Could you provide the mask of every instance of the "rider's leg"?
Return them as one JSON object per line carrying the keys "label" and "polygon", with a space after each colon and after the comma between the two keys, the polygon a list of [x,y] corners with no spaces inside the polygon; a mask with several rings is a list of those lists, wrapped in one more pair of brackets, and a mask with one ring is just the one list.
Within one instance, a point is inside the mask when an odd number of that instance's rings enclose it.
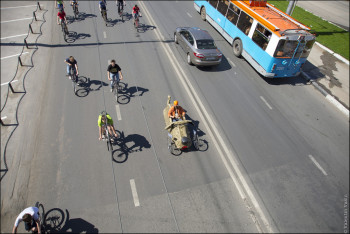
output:
{"label": "rider's leg", "polygon": [[71,65],[67,64],[67,76],[71,78],[70,75],[70,66]]}
{"label": "rider's leg", "polygon": [[113,84],[117,79],[116,74],[112,73],[110,73],[111,81],[110,85],[111,89],[112,92],[113,90]]}
{"label": "rider's leg", "polygon": [[110,127],[112,131],[114,136],[117,138],[118,136],[113,125],[110,126]]}

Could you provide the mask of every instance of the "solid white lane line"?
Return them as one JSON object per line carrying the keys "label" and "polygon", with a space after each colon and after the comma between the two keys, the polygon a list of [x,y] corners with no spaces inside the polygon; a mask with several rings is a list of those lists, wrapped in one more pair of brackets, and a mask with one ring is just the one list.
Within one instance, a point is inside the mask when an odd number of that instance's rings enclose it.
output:
{"label": "solid white lane line", "polygon": [[119,105],[116,105],[116,108],[117,118],[119,121],[122,120],[120,109]]}
{"label": "solid white lane line", "polygon": [[186,12],[188,16],[192,18],[192,16],[187,12]]}
{"label": "solid white lane line", "polygon": [[34,17],[29,17],[31,18],[25,18],[13,20],[5,21],[1,21],[1,23],[5,23],[19,21],[32,19]]}
{"label": "solid white lane line", "polygon": [[[20,8],[29,7],[33,7],[38,5],[28,5],[26,6],[21,6],[11,7],[7,7],[1,8],[1,10],[10,9]],[[42,7],[42,4],[41,5]]]}
{"label": "solid white lane line", "polygon": [[17,35],[6,37],[1,38],[1,40],[6,39],[17,37],[24,36],[28,35],[26,34],[28,33],[24,34]]}
{"label": "solid white lane line", "polygon": [[309,157],[319,170],[321,170],[321,171],[326,177],[328,174],[326,172],[316,160],[312,155],[309,155]]}
{"label": "solid white lane line", "polygon": [[134,179],[131,179],[130,182],[131,189],[132,193],[135,206],[136,207],[140,206],[139,200],[137,192],[135,183]]}
{"label": "solid white lane line", "polygon": [[[262,224],[267,228],[268,232],[276,232],[273,227],[268,220],[260,205],[254,195],[252,190],[249,186],[241,171],[241,170],[238,166],[238,164],[234,158],[239,158],[231,153],[228,148],[224,140],[220,134],[210,115],[207,112],[205,107],[191,83],[186,75],[182,69],[170,47],[167,43],[161,43],[172,65],[174,70],[188,95],[195,108],[200,117],[203,121],[203,123],[208,131],[208,133],[213,140],[213,144],[215,145],[220,156],[223,162],[241,197],[245,203],[247,203],[246,195],[242,188],[244,188],[254,207],[262,220]],[[148,11],[143,1],[140,1],[140,4],[151,24],[155,26],[157,25],[151,15]],[[255,215],[251,215],[252,219],[258,230],[261,234],[260,222],[256,219]],[[165,41],[164,37],[159,30],[154,30],[154,32],[160,41]],[[235,175],[224,155],[227,155],[229,161],[233,167],[237,175]],[[250,211],[250,204],[246,204],[248,208]],[[204,118],[204,114],[207,117],[208,121]],[[238,183],[241,182],[242,186]],[[220,141],[221,147],[219,144]],[[211,126],[212,128],[208,127]]]}
{"label": "solid white lane line", "polygon": [[6,119],[8,117],[6,116],[2,117],[1,116],[1,120]]}
{"label": "solid white lane line", "polygon": [[234,67],[236,67],[236,65],[230,60],[231,59],[227,57],[228,62]]}
{"label": "solid white lane line", "polygon": [[[5,82],[7,83],[2,83],[1,86],[9,84],[9,82]],[[17,82],[19,80],[13,80],[11,83]]]}
{"label": "solid white lane line", "polygon": [[[21,54],[15,54],[17,55],[5,56],[7,57],[2,57],[1,60],[13,57],[21,55]],[[22,53],[22,55],[25,54],[29,53],[30,52],[26,52]]]}
{"label": "solid white lane line", "polygon": [[270,109],[272,110],[272,108],[269,104],[264,98],[265,97],[261,96],[260,97],[263,101],[269,108]]}
{"label": "solid white lane line", "polygon": [[103,33],[105,39],[107,36],[105,30]]}

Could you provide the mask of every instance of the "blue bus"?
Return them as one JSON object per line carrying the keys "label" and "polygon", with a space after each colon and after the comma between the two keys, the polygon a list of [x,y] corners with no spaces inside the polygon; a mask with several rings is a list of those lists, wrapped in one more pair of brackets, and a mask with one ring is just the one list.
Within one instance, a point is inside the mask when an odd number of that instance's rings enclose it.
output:
{"label": "blue bus", "polygon": [[238,57],[242,56],[262,75],[269,78],[294,77],[299,75],[315,41],[315,35],[310,33],[310,29],[264,0],[214,0],[200,1],[194,0],[194,8],[200,13],[202,19],[208,21],[232,46],[234,55]]}

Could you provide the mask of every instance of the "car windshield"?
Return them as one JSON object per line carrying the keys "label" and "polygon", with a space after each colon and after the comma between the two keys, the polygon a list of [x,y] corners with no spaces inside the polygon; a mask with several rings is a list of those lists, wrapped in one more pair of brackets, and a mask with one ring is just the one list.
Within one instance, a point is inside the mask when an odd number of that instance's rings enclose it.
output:
{"label": "car windshield", "polygon": [[217,48],[214,41],[212,40],[198,40],[196,41],[197,45],[197,49],[215,49]]}

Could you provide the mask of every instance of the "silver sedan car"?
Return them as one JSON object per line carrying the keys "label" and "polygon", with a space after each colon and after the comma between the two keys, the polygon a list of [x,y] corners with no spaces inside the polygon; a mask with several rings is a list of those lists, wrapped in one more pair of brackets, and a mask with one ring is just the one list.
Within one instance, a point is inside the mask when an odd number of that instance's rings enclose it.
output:
{"label": "silver sedan car", "polygon": [[181,46],[187,55],[187,60],[188,64],[192,65],[193,64],[197,66],[214,66],[220,64],[222,58],[222,54],[216,46],[214,40],[207,31],[196,27],[177,27],[174,36],[174,41]]}

